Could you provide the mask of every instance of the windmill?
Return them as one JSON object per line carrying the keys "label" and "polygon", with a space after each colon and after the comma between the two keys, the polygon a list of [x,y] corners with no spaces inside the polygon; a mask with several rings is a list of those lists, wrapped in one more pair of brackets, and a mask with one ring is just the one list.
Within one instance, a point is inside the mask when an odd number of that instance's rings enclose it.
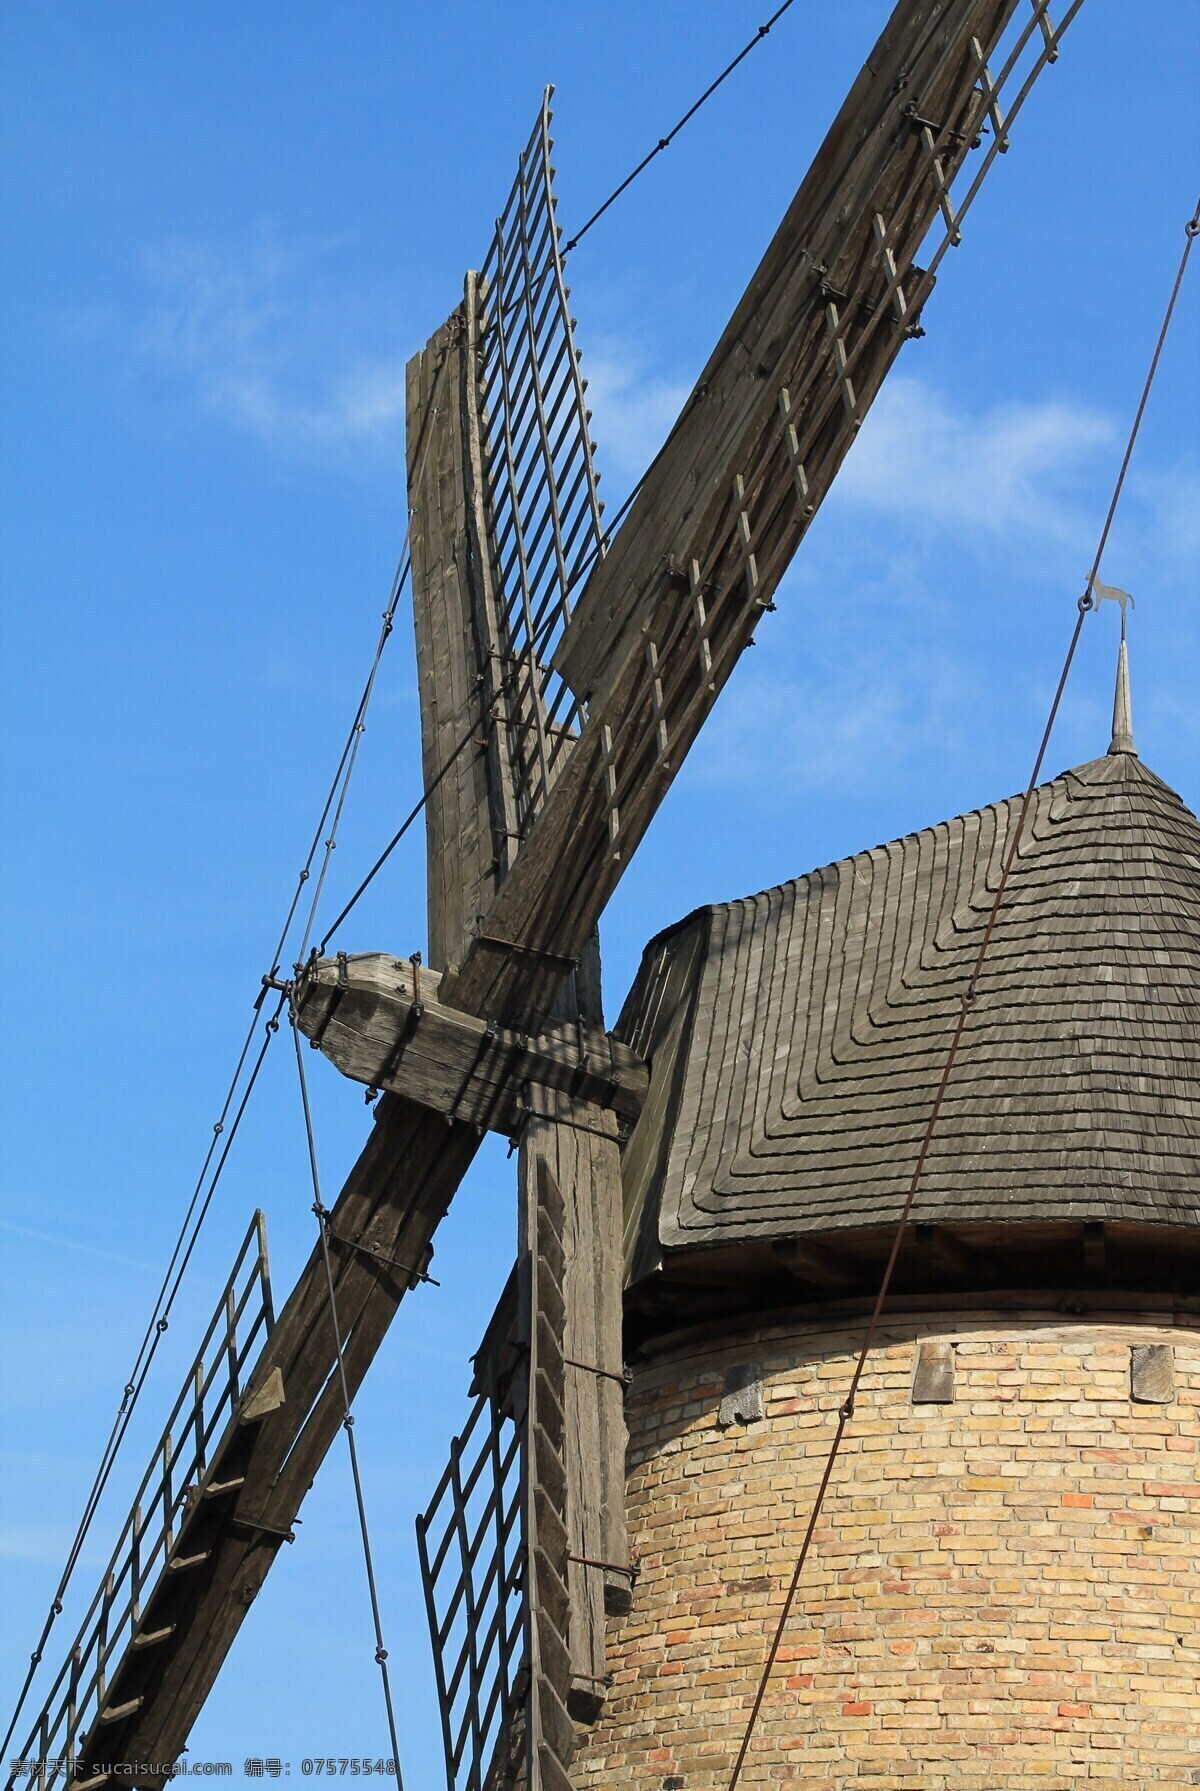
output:
{"label": "windmill", "polygon": [[430,1241],[487,1129],[518,1139],[518,1262],[476,1359],[473,1414],[420,1526],[450,1784],[568,1786],[574,1730],[603,1704],[605,1616],[628,1605],[635,1578],[624,1532],[621,1328],[621,1135],[647,1095],[645,1065],[603,1029],[595,932],[606,903],[775,591],[903,343],[916,334],[937,273],[1038,74],[1052,60],[1081,0],[1051,21],[1046,0],[900,0],[620,528],[605,524],[554,203],[548,95],[478,273],[467,275],[462,301],[409,367],[408,479],[429,850],[429,964],[377,953],[308,961],[287,989],[298,1028],[346,1074],[382,1093],[370,1139],[323,1223],[322,1239],[280,1313],[273,1311],[262,1226],[256,1219],[80,1634],[22,1751],[27,1760],[70,1759],[74,1787],[103,1783],[114,1766],[175,1760],[330,1445],[404,1295],[424,1275]]}

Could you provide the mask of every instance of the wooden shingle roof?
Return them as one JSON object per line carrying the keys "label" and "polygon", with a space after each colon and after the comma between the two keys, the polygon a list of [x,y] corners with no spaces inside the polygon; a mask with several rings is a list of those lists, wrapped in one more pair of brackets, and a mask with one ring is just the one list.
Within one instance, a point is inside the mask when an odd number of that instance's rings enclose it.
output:
{"label": "wooden shingle roof", "polygon": [[[1020,803],[1015,797],[837,862],[756,896],[700,910],[649,944],[616,1030],[652,1063],[651,1096],[625,1153],[627,1228],[632,1279],[681,1247],[800,1236],[889,1223],[898,1215]],[[915,1219],[940,1224],[1077,1219],[1200,1226],[1200,824],[1175,793],[1128,751],[1065,772],[1036,791],[920,1188]]]}

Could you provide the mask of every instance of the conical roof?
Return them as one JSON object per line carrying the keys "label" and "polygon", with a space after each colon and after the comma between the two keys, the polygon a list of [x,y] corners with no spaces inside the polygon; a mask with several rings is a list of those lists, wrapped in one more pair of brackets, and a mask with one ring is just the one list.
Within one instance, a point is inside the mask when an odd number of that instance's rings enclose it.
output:
{"label": "conical roof", "polygon": [[[703,909],[649,944],[617,1031],[652,1061],[651,1098],[624,1157],[629,1228],[641,1260],[682,1248],[893,1223],[898,1216],[1021,802],[1015,797],[853,856],[752,897]],[[1063,773],[1036,790],[921,1184],[915,1219],[945,1225],[1078,1219],[1200,1226],[1200,824],[1175,793],[1130,752],[1118,752]]]}

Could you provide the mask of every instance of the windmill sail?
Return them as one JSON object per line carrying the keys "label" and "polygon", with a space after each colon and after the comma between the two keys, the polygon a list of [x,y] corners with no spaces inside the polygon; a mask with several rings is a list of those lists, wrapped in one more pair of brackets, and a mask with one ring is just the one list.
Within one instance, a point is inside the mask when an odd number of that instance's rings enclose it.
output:
{"label": "windmill sail", "polygon": [[452,1442],[450,1457],[425,1512],[417,1519],[417,1538],[436,1677],[449,1791],[510,1791],[516,1775],[509,1744],[523,1703],[520,1676],[528,1656],[526,1599],[522,1541],[524,1411],[527,1403],[524,1362],[514,1357],[504,1366],[486,1359],[476,1380],[481,1382],[464,1429]]}
{"label": "windmill sail", "polygon": [[[409,366],[409,454],[414,606],[426,782],[430,955],[452,975],[471,945],[583,730],[582,704],[548,662],[570,623],[572,596],[605,551],[594,449],[561,256],[552,179],[549,88],[479,274],[468,274],[462,303]],[[529,1373],[527,1400],[515,1399],[526,1493],[520,1508],[527,1646],[521,1665],[521,1698],[478,1667],[470,1637],[433,1620],[446,1563],[445,1547],[423,1557],[451,1791],[475,1791],[498,1705],[513,1704],[500,1728],[523,1735],[529,1784],[550,1784],[567,1763],[573,1718],[594,1719],[604,1702],[606,1610],[629,1600],[623,1505],[624,1415],[619,1375],[574,1369],[561,1388],[543,1370]],[[620,1171],[616,1129],[580,1066],[570,1087],[528,1078],[519,1173],[524,1285],[545,1288],[555,1322],[543,1311],[508,1348],[537,1345],[586,1363],[620,1354]],[[464,1559],[449,1608],[459,1620],[479,1586],[504,1585],[503,1538],[496,1533],[495,1550]],[[554,1009],[559,1025],[600,1024],[598,961],[590,978],[568,973]],[[434,1507],[453,1501],[460,1528],[469,1522],[452,1459]],[[555,1265],[564,1231],[570,1236],[573,1273]],[[501,1625],[489,1661],[502,1668]],[[539,1413],[539,1398],[554,1408],[554,1422]]]}
{"label": "windmill sail", "polygon": [[427,821],[430,958],[438,968],[457,963],[541,808],[581,727],[580,703],[548,663],[569,619],[572,592],[604,548],[590,420],[562,264],[553,182],[549,88],[479,273],[467,274],[463,300],[407,370],[409,494],[415,620]]}
{"label": "windmill sail", "polygon": [[440,1708],[448,1791],[569,1791],[568,1766],[573,1747],[570,1535],[565,1517],[569,1450],[566,1353],[567,1208],[548,1161],[538,1154],[522,1170],[522,1248],[492,1325],[475,1359],[474,1404],[425,1512],[417,1519],[417,1536]]}

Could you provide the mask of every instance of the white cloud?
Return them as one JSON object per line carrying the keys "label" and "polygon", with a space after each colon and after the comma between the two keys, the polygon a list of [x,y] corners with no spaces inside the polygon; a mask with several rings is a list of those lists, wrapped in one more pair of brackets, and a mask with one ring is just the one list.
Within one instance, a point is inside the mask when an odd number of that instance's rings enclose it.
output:
{"label": "white cloud", "polygon": [[1166,573],[1193,577],[1200,562],[1200,463],[1186,458],[1173,467],[1135,474],[1131,479],[1132,493],[1139,507],[1147,513],[1141,520],[1145,540],[1141,544],[1141,552],[1152,551]]}
{"label": "white cloud", "polygon": [[864,779],[877,780],[882,766],[901,777],[914,756],[933,749],[946,754],[959,749],[964,722],[971,709],[973,680],[963,666],[946,657],[883,658],[867,651],[833,664],[823,655],[801,668],[785,653],[782,667],[769,660],[760,670],[752,653],[722,697],[697,749],[700,777],[709,783],[747,788],[747,774],[759,775],[766,765],[775,784],[829,792],[854,792]]}
{"label": "white cloud", "polygon": [[316,273],[331,245],[309,242],[287,249],[264,237],[245,256],[233,258],[204,245],[174,242],[147,254],[145,265],[156,295],[140,334],[141,349],[170,377],[189,383],[199,409],[278,450],[337,456],[355,447],[403,448],[404,357],[347,351],[350,323],[346,308],[322,290]]}
{"label": "white cloud", "polygon": [[598,464],[624,476],[640,477],[655,456],[679,414],[691,388],[686,383],[649,372],[644,355],[629,345],[610,338],[601,341],[598,351],[587,350],[582,367],[588,380],[588,403],[593,412],[592,431],[598,445]]}
{"label": "white cloud", "polygon": [[[187,385],[198,410],[277,450],[319,457],[343,457],[352,450],[402,451],[404,436],[405,355],[348,349],[353,308],[325,277],[326,265],[340,245],[312,240],[286,246],[264,233],[249,250],[236,254],[201,243],[177,241],[160,246],[144,257],[153,297],[139,334],[141,352],[170,380]],[[644,472],[687,399],[688,384],[653,372],[643,351],[619,336],[608,336],[587,354],[584,367],[601,465],[621,485]],[[358,306],[358,325],[370,324]]]}
{"label": "white cloud", "polygon": [[893,373],[878,397],[833,488],[833,502],[872,509],[926,527],[983,534],[990,538],[1020,533],[1072,544],[1082,533],[1076,504],[1080,482],[1090,469],[1099,450],[1110,448],[1114,434],[1110,420],[1092,407],[1062,399],[1001,402],[978,411],[954,407],[943,394],[918,379]]}

